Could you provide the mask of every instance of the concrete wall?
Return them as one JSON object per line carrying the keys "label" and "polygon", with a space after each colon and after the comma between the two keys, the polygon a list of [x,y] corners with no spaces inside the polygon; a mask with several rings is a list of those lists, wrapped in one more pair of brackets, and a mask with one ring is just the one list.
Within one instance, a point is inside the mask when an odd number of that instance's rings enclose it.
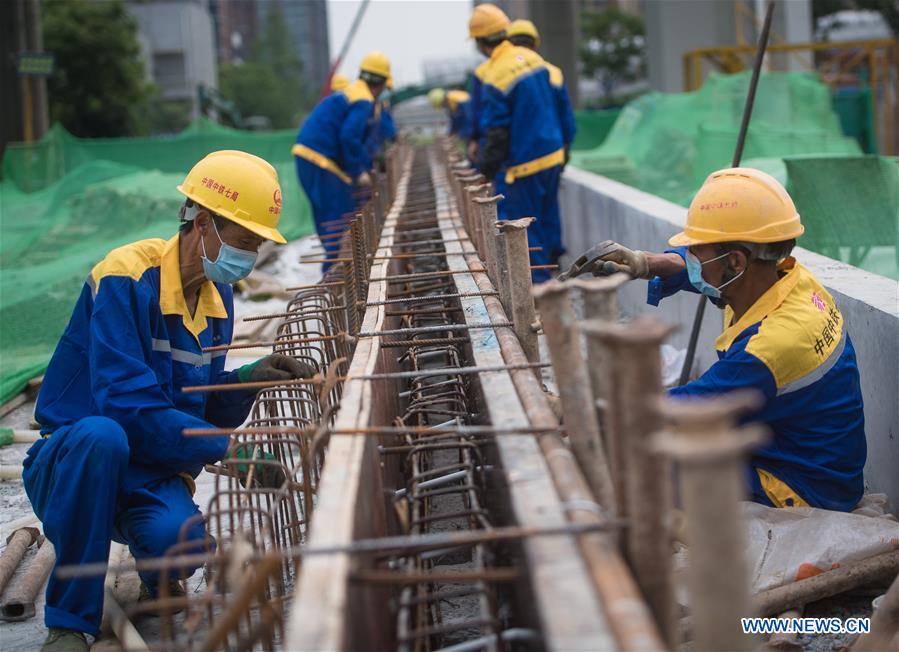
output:
{"label": "concrete wall", "polygon": [[[814,273],[833,295],[844,317],[858,356],[865,406],[868,458],[865,474],[867,491],[888,493],[893,511],[899,510],[899,382],[899,283],[797,247],[794,255]],[[638,249],[660,251],[667,247],[667,238],[682,229],[686,216],[685,208],[616,182],[569,166],[565,173],[560,194],[564,243],[573,257],[600,240],[611,239]],[[647,312],[682,327],[670,343],[682,349],[686,346],[698,299],[696,295],[684,293],[664,300],[658,308],[646,305],[646,281],[636,281],[626,285],[621,294],[622,310],[628,317]],[[713,346],[714,339],[722,330],[722,312],[708,305],[697,352],[697,370],[704,370],[717,359]]]}

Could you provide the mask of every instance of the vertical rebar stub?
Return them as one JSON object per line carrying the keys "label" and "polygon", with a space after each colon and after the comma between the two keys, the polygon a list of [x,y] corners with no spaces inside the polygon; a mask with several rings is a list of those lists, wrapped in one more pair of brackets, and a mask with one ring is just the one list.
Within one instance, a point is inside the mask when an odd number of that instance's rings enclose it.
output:
{"label": "vertical rebar stub", "polygon": [[744,460],[749,450],[767,440],[767,430],[761,426],[736,427],[738,414],[761,406],[762,398],[757,392],[732,392],[713,399],[667,399],[660,402],[660,412],[671,428],[655,435],[651,444],[653,449],[679,463],[680,495],[686,519],[686,535],[689,555],[688,578],[694,649],[753,650],[758,641],[744,634],[739,619],[753,616],[745,554],[746,540],[739,502],[745,498]]}
{"label": "vertical rebar stub", "polygon": [[508,285],[514,329],[528,360],[533,363],[539,360],[539,350],[536,334],[532,327],[537,315],[533,298],[527,236],[527,228],[536,220],[532,216],[513,220],[495,222],[496,226],[503,234],[506,249],[505,253],[507,276],[505,281]]}

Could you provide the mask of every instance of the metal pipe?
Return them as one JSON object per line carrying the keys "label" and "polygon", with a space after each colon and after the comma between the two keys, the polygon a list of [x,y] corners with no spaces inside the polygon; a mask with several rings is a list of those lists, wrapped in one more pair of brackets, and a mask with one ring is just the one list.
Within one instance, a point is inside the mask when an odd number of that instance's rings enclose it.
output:
{"label": "metal pipe", "polygon": [[506,269],[508,273],[504,282],[509,288],[509,300],[511,304],[511,314],[515,333],[520,342],[527,358],[531,363],[539,360],[539,350],[536,334],[532,327],[536,320],[536,312],[532,291],[531,276],[527,251],[527,228],[534,222],[534,218],[524,218],[495,223],[504,237]]}
{"label": "metal pipe", "polygon": [[694,647],[698,650],[753,650],[758,641],[742,632],[739,619],[751,616],[747,566],[745,557],[746,541],[739,503],[744,497],[744,463],[749,449],[763,442],[768,434],[759,427],[736,430],[737,415],[759,405],[758,395],[735,392],[715,399],[667,401],[662,404],[662,414],[671,425],[671,431],[656,435],[652,448],[678,463],[680,494],[686,519],[687,543],[690,557],[688,576]]}
{"label": "metal pipe", "polygon": [[601,439],[588,372],[581,350],[580,335],[567,287],[559,281],[549,281],[534,289],[533,293],[539,307],[547,345],[550,353],[561,400],[566,428],[573,451],[599,504],[611,514],[615,513],[616,500],[607,456]]}
{"label": "metal pipe", "polygon": [[[603,341],[593,335],[592,331],[583,327],[586,342],[587,364],[594,407],[601,436],[606,450],[615,499],[615,508],[614,513],[620,517],[625,517],[627,513],[626,482],[626,462],[622,450],[624,433],[614,424],[610,424],[604,409],[598,407],[608,405],[610,378],[608,372],[609,354]],[[587,320],[585,325],[597,321],[601,323],[618,323],[619,317],[617,290],[630,279],[626,274],[618,274],[608,277],[589,279],[573,279],[565,283],[581,291],[584,305],[584,314]]]}
{"label": "metal pipe", "polygon": [[8,587],[0,604],[0,620],[11,622],[26,620],[35,615],[35,598],[47,579],[54,565],[56,558],[53,546],[48,540],[44,539],[37,553],[28,566],[12,584]]}
{"label": "metal pipe", "polygon": [[0,557],[0,594],[2,594],[7,583],[14,573],[28,548],[38,539],[40,533],[37,528],[29,527],[25,527],[14,531],[7,539],[7,546]]}
{"label": "metal pipe", "polygon": [[632,525],[627,532],[625,549],[635,575],[669,647],[676,647],[677,622],[671,562],[671,534],[669,530],[672,482],[670,462],[649,448],[649,439],[661,427],[661,419],[654,405],[661,394],[661,374],[660,345],[675,327],[648,317],[640,317],[628,324],[604,324],[595,322],[583,328],[605,343],[610,353],[607,374],[616,381],[610,387],[609,412],[623,436],[623,452],[626,462],[627,515]]}

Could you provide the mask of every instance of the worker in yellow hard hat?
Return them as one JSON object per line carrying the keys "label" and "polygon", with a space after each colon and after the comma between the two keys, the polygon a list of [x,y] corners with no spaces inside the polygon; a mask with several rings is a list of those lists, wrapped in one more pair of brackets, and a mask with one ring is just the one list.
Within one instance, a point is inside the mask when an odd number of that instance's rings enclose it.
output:
{"label": "worker in yellow hard hat", "polygon": [[[353,212],[356,206],[354,191],[361,196],[370,188],[372,181],[369,171],[372,164],[371,151],[367,145],[372,137],[373,121],[377,99],[384,91],[391,74],[390,60],[383,52],[375,51],[367,54],[360,63],[358,79],[343,90],[332,94],[319,102],[301,126],[292,150],[300,183],[310,202],[316,226],[328,259],[336,257],[340,241],[333,236],[344,232],[344,217]],[[331,263],[324,263],[322,269],[326,271]]]}
{"label": "worker in yellow hard hat", "polygon": [[465,142],[471,137],[471,96],[467,91],[455,89],[447,91],[442,88],[434,88],[428,94],[429,103],[436,109],[445,109],[449,120],[449,134],[457,136]]}
{"label": "worker in yellow hard hat", "polygon": [[[576,133],[576,123],[567,87],[561,69],[549,62],[544,62],[550,74],[550,82],[553,87],[556,101],[556,107],[567,152],[570,148]],[[519,19],[511,22],[507,30],[508,40],[516,45],[536,51],[540,50],[541,40],[537,27],[529,20]]]}
{"label": "worker in yellow hard hat", "polygon": [[498,207],[500,219],[536,218],[528,230],[529,244],[533,247],[531,259],[535,266],[531,276],[536,284],[551,279],[548,267],[561,252],[561,230],[557,196],[562,169],[565,163],[565,148],[548,69],[544,60],[533,50],[515,45],[507,39],[510,21],[499,9],[490,5],[480,5],[474,9],[470,23],[470,36],[475,37],[478,50],[488,58],[488,63],[477,70],[479,100],[475,101],[475,118],[482,143],[478,148],[477,167],[504,197]]}
{"label": "worker in yellow hard hat", "polygon": [[334,74],[332,78],[330,87],[332,92],[338,92],[342,91],[347,88],[350,84],[350,80],[345,75],[339,74]]}
{"label": "worker in yellow hard hat", "polygon": [[[198,507],[192,499],[194,479],[205,466],[227,457],[246,458],[244,449],[229,449],[229,437],[186,437],[186,428],[236,428],[247,418],[256,390],[185,394],[185,388],[198,385],[224,385],[246,381],[276,382],[315,375],[315,368],[288,355],[274,354],[235,370],[226,372],[225,351],[209,353],[209,349],[230,344],[235,320],[231,284],[250,274],[263,241],[285,242],[278,228],[282,207],[281,190],[275,169],[263,159],[241,151],[216,151],[197,162],[177,189],[186,197],[180,212],[181,229],[170,240],[146,239],[114,249],[92,268],[46,371],[34,413],[44,436],[29,449],[22,472],[25,490],[55,550],[57,566],[107,562],[111,539],[128,544],[137,560],[163,556],[172,545],[196,542],[202,548],[209,540]],[[104,575],[61,580],[54,571],[47,586],[45,620],[49,630],[44,652],[87,651],[85,635],[98,636],[103,612]],[[141,571],[141,600],[155,599],[159,591],[159,574]],[[286,478],[263,473],[256,481],[265,486],[282,485]],[[169,596],[184,596],[183,586],[170,577],[167,589]]]}
{"label": "worker in yellow hard hat", "polygon": [[484,135],[480,126],[482,89],[484,76],[491,63],[489,56],[491,48],[506,40],[506,30],[511,21],[499,7],[490,3],[476,5],[469,19],[469,38],[475,40],[477,51],[488,59],[477,66],[471,78],[470,101],[469,111],[471,120],[467,151],[468,159],[476,166]]}
{"label": "worker in yellow hard hat", "polygon": [[866,447],[863,404],[856,355],[843,318],[832,296],[807,268],[790,256],[797,238],[805,231],[795,206],[785,188],[769,174],[750,168],[728,168],[711,174],[691,202],[684,230],[668,240],[673,249],[661,254],[632,250],[611,241],[601,243],[579,261],[568,274],[590,272],[599,275],[622,270],[634,277],[649,279],[649,302],[656,306],[661,299],[683,290],[700,293],[724,311],[724,330],[715,343],[719,359],[697,379],[669,392],[679,398],[719,395],[742,389],[755,389],[763,398],[763,405],[750,419],[767,425],[774,434],[771,442],[753,451],[747,479],[752,500],[774,507],[810,506],[841,511],[853,510],[862,495]]}
{"label": "worker in yellow hard hat", "polygon": [[[560,125],[565,153],[563,167],[567,164],[570,157],[570,151],[576,132],[576,122],[569,95],[562,71],[556,66],[544,60],[548,71],[554,98],[556,114]],[[529,20],[518,19],[511,22],[507,29],[508,40],[515,45],[538,51],[541,44],[541,39],[536,26]],[[542,246],[549,247],[549,261],[555,264],[565,252],[561,235],[561,222],[557,228],[546,228]],[[546,212],[551,215],[558,215],[559,211],[557,196],[552,201],[556,204]]]}

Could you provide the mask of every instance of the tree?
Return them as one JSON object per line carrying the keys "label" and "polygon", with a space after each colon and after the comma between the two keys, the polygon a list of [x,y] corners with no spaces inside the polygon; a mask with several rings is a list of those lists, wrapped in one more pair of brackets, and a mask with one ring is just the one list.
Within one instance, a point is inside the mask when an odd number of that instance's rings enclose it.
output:
{"label": "tree", "polygon": [[583,13],[581,21],[582,41],[580,56],[585,76],[598,77],[606,101],[610,101],[615,88],[620,82],[636,80],[645,74],[646,61],[645,48],[645,28],[642,18],[623,12],[616,8],[610,7],[600,11],[587,11]]}
{"label": "tree", "polygon": [[47,81],[51,116],[73,134],[82,137],[116,137],[132,135],[146,129],[141,119],[153,87],[146,82],[137,37],[137,25],[126,11],[121,0],[43,0],[42,17],[45,48],[56,56],[56,71]]}
{"label": "tree", "polygon": [[290,34],[285,25],[283,14],[279,5],[273,2],[269,5],[264,26],[254,45],[251,57],[244,63],[226,64],[219,68],[219,90],[223,96],[232,101],[242,116],[266,116],[274,128],[296,127],[300,114],[310,106],[310,101],[304,85],[302,63],[295,52]]}

